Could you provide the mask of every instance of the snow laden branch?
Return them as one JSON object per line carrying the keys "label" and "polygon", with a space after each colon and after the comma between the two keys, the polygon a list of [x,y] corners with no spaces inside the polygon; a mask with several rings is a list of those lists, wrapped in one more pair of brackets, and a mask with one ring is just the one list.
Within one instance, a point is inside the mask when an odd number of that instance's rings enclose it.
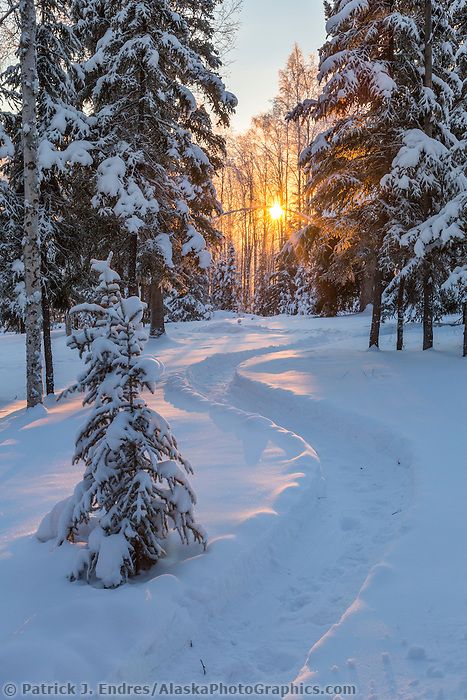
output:
{"label": "snow laden branch", "polygon": [[74,462],[85,464],[84,477],[62,510],[58,530],[58,543],[80,541],[85,527],[90,532],[84,547],[80,548],[70,579],[85,578],[89,581],[99,581],[106,587],[115,587],[157,562],[164,553],[164,542],[172,529],[176,531],[184,544],[195,542],[206,544],[205,532],[194,522],[193,509],[196,499],[186,476],[193,472],[190,465],[181,455],[168,424],[161,415],[149,408],[141,394],[145,388],[153,393],[163,368],[157,360],[143,357],[143,350],[147,337],[141,323],[145,305],[137,296],[123,298],[120,291],[118,274],[110,268],[110,258],[105,261],[92,261],[92,270],[100,276],[95,295],[95,302],[74,307],[72,312],[86,315],[91,320],[89,325],[73,333],[68,342],[69,347],[77,349],[86,366],[76,382],[66,393],[81,391],[84,395],[83,404],[91,406],[91,411],[77,438]]}

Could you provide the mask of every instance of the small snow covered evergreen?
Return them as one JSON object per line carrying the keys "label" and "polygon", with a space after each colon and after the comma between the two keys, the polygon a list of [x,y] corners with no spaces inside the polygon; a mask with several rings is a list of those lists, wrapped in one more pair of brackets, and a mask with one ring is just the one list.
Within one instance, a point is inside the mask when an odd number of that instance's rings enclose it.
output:
{"label": "small snow covered evergreen", "polygon": [[304,264],[300,264],[297,269],[294,280],[295,292],[295,306],[297,315],[307,316],[313,314],[315,309],[315,295],[311,276]]}
{"label": "small snow covered evergreen", "polygon": [[254,293],[252,307],[253,312],[261,316],[266,316],[270,315],[268,306],[268,302],[270,281],[270,274],[266,267],[265,262],[262,261],[255,275],[254,288]]}
{"label": "small snow covered evergreen", "polygon": [[187,265],[177,280],[177,284],[173,286],[169,293],[165,296],[165,308],[166,320],[171,322],[207,320],[212,316],[212,307],[209,301],[209,279],[207,270],[203,270],[196,264]]}
{"label": "small snow covered evergreen", "polygon": [[169,426],[162,416],[150,409],[141,395],[144,388],[153,392],[161,371],[160,362],[142,357],[146,336],[141,323],[145,305],[137,296],[122,298],[119,286],[120,276],[110,268],[110,258],[106,261],[93,261],[92,268],[99,276],[95,302],[74,307],[74,313],[86,314],[93,320],[90,326],[74,332],[67,343],[84,357],[85,368],[78,380],[66,393],[79,391],[84,393],[83,405],[91,405],[92,409],[77,438],[74,463],[84,462],[84,476],[66,505],[59,524],[58,543],[77,538],[83,526],[93,524],[86,546],[81,549],[71,578],[97,579],[106,587],[117,586],[156,562],[164,553],[164,543],[171,530],[175,530],[183,543],[197,542],[205,544],[205,532],[194,522],[193,509],[196,499],[186,476],[193,470],[181,455]]}
{"label": "small snow covered evergreen", "polygon": [[240,300],[240,293],[239,276],[236,261],[236,252],[233,243],[229,243],[226,252],[221,256],[217,262],[213,276],[212,285],[212,304],[215,309],[229,311],[238,311],[241,305]]}

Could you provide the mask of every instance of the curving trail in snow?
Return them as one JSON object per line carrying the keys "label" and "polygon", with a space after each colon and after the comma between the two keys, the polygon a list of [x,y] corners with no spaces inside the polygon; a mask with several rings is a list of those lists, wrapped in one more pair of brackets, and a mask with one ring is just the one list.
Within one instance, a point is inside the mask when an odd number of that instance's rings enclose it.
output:
{"label": "curving trail in snow", "polygon": [[[263,348],[213,356],[186,369],[183,376],[172,377],[166,384],[165,398],[179,410],[207,413],[214,424],[242,441],[245,455],[253,473],[260,463],[270,472],[278,449],[285,451],[285,463],[304,471],[298,494],[273,501],[276,525],[264,538],[252,520],[247,541],[240,545],[254,551],[240,553],[249,563],[233,581],[228,567],[216,567],[220,581],[203,583],[204,594],[198,607],[190,606],[193,623],[193,643],[198,653],[190,646],[182,656],[174,656],[174,667],[168,666],[166,657],[149,669],[151,676],[181,677],[185,683],[199,674],[199,653],[211,679],[222,678],[229,682],[271,682],[285,684],[294,680],[305,662],[309,648],[324,635],[353,602],[371,567],[383,554],[388,543],[400,530],[400,520],[391,515],[406,505],[410,491],[409,459],[404,443],[378,426],[362,426],[352,415],[300,396],[292,389],[274,389],[263,382],[261,372],[253,380],[246,369],[261,361],[293,363],[294,349],[269,347],[265,356]],[[309,472],[314,469],[310,459],[315,453],[311,446],[319,445],[318,454],[325,490]],[[318,334],[313,343],[330,342],[327,335]],[[291,449],[284,449],[283,438],[289,442]],[[234,466],[231,478],[235,479],[237,471]],[[340,438],[336,445],[336,427]]]}
{"label": "curving trail in snow", "polygon": [[[465,393],[455,390],[467,379],[465,363],[457,357],[458,329],[439,330],[443,351],[423,354],[410,349],[419,342],[417,327],[407,331],[407,353],[365,351],[369,318],[360,316],[337,319],[237,318],[219,316],[209,323],[173,324],[166,339],[150,342],[147,350],[161,358],[170,371],[152,401],[171,422],[182,451],[195,466],[194,486],[199,498],[196,514],[211,535],[207,554],[170,543],[167,558],[147,574],[114,592],[66,582],[73,546],[54,551],[30,537],[38,521],[56,501],[67,495],[79,476],[70,464],[74,434],[84,415],[77,402],[53,403],[29,417],[7,405],[0,426],[0,482],[3,492],[0,585],[8,604],[0,622],[0,671],[11,680],[23,677],[27,666],[29,678],[86,681],[271,683],[356,684],[361,698],[376,700],[460,699],[467,688],[462,585],[452,585],[451,601],[437,596],[440,581],[429,579],[434,559],[451,577],[467,575],[467,563],[457,563],[449,539],[454,528],[466,533],[460,517],[466,482],[459,457],[467,447],[458,417],[466,414]],[[74,358],[63,351],[63,337],[56,336],[59,382],[68,383],[77,370]],[[11,383],[2,385],[9,398],[19,394],[9,336],[5,358]],[[384,326],[383,346],[393,347],[394,327]],[[446,472],[438,470],[441,459],[446,460]]]}

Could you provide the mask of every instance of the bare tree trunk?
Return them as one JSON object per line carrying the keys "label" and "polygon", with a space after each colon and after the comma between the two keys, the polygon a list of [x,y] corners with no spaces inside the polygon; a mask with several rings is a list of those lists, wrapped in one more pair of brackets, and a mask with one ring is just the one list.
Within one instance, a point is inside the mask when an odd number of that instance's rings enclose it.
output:
{"label": "bare tree trunk", "polygon": [[136,233],[129,236],[129,246],[128,269],[128,291],[130,296],[138,296],[137,271],[137,257],[138,237]]}
{"label": "bare tree trunk", "polygon": [[[424,262],[423,277],[423,350],[427,350],[433,348],[433,296],[432,263],[431,257],[428,254]],[[432,0],[425,0],[425,21],[424,34],[425,38],[424,57],[424,86],[433,90],[433,41]],[[432,115],[430,111],[426,113],[425,122],[425,132],[429,137],[433,137],[433,130]],[[425,196],[424,212],[427,219],[431,212],[431,200],[428,192]]]}
{"label": "bare tree trunk", "polygon": [[143,324],[145,325],[150,322],[150,285],[145,284],[141,284],[140,290],[140,296],[143,302],[147,304],[146,308],[143,314]]}
{"label": "bare tree trunk", "polygon": [[[128,292],[130,296],[139,296],[139,289],[137,273],[138,241],[138,233],[136,232],[129,236],[128,267]],[[136,132],[140,141],[145,129],[145,111],[146,81],[143,66],[140,64],[139,75],[138,117],[136,127]],[[143,31],[145,31],[145,23],[143,20]]]}
{"label": "bare tree trunk", "polygon": [[382,293],[383,289],[382,278],[382,273],[378,265],[375,270],[373,293],[373,306],[372,321],[370,335],[369,347],[379,347],[379,341],[381,321],[382,301]]}
{"label": "bare tree trunk", "polygon": [[66,335],[67,337],[71,336],[72,332],[72,319],[68,309],[65,313],[65,327]]}
{"label": "bare tree trunk", "polygon": [[24,211],[23,256],[24,261],[26,302],[25,311],[26,352],[27,406],[32,407],[42,402],[43,396],[41,350],[41,262],[39,232],[39,187],[37,153],[38,146],[36,105],[38,80],[37,73],[36,34],[36,17],[34,0],[20,0],[21,26],[20,57],[22,96],[22,120],[24,171]]}
{"label": "bare tree trunk", "polygon": [[429,258],[424,262],[423,279],[423,350],[427,350],[433,348],[433,288],[431,259]]}
{"label": "bare tree trunk", "polygon": [[159,337],[165,333],[164,314],[164,309],[162,288],[158,282],[153,280],[150,286],[150,337]]}
{"label": "bare tree trunk", "polygon": [[[375,262],[373,280],[373,302],[372,321],[370,333],[369,348],[375,347],[379,348],[382,309],[383,279],[383,274],[380,266],[381,250],[383,238],[376,237],[374,254],[375,258]],[[388,64],[392,73],[392,65],[394,61],[394,32],[391,28],[388,35],[387,52]],[[392,149],[387,145],[391,143],[389,126],[387,124],[387,144],[385,144],[387,165],[387,173],[391,168],[393,154]],[[392,0],[389,0],[389,10],[392,11]]]}
{"label": "bare tree trunk", "polygon": [[[424,87],[433,88],[433,28],[432,5],[432,0],[425,0],[425,18],[424,35],[425,39],[424,50]],[[433,127],[432,124],[432,116],[430,111],[426,114],[425,130],[428,134],[428,128],[432,134]]]}
{"label": "bare tree trunk", "polygon": [[399,285],[397,300],[397,345],[396,347],[398,351],[403,351],[404,331],[404,300],[405,284],[405,280],[401,278]]}
{"label": "bare tree trunk", "polygon": [[467,358],[467,302],[466,300],[463,304],[463,316],[464,328],[463,349],[463,356]]}
{"label": "bare tree trunk", "polygon": [[51,326],[50,303],[46,287],[44,284],[42,290],[42,318],[44,355],[45,365],[46,393],[47,395],[54,394],[54,377],[53,360],[51,336]]}
{"label": "bare tree trunk", "polygon": [[374,259],[368,261],[368,263],[362,272],[360,282],[359,307],[359,311],[362,313],[373,300],[374,279],[376,268],[376,263]]}

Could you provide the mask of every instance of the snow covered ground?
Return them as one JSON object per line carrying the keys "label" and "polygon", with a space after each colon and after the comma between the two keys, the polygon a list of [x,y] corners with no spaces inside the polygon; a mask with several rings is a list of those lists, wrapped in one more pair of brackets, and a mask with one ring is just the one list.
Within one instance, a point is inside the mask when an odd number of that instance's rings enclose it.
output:
{"label": "snow covered ground", "polygon": [[[219,314],[210,322],[169,325],[168,337],[148,342],[148,351],[167,364],[166,378],[151,401],[170,421],[183,452],[197,471],[192,482],[198,495],[197,518],[207,529],[211,540],[206,554],[171,543],[168,557],[147,574],[114,591],[66,581],[75,547],[39,543],[32,535],[44,514],[59,500],[69,495],[81,472],[71,464],[74,436],[84,416],[78,397],[29,411],[23,411],[23,339],[13,335],[0,335],[0,478],[1,482],[0,599],[0,678],[5,681],[140,682],[308,683],[312,685],[355,684],[358,698],[368,700],[459,700],[467,696],[467,557],[465,553],[467,472],[467,361],[460,357],[461,329],[448,326],[436,329],[436,350],[420,353],[421,331],[415,324],[407,329],[407,351],[396,354],[393,324],[383,326],[382,351],[366,351],[369,317],[364,315],[332,319],[235,317]],[[57,384],[63,387],[75,377],[79,361],[66,347],[62,330],[54,334]]]}

